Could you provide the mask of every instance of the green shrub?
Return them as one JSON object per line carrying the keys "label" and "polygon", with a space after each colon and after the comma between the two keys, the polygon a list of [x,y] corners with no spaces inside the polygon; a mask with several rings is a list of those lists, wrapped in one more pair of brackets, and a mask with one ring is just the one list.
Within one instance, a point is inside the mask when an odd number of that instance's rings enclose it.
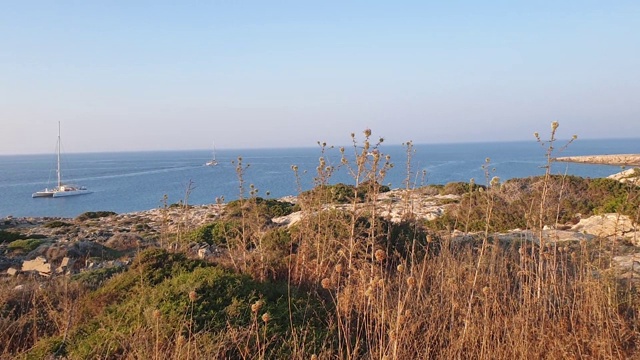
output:
{"label": "green shrub", "polygon": [[321,203],[330,203],[345,204],[352,203],[357,194],[356,202],[362,202],[370,198],[369,195],[375,193],[382,193],[390,191],[389,187],[385,185],[380,185],[378,182],[366,181],[359,184],[358,187],[352,185],[341,183],[330,185],[322,185],[301,193],[299,198],[304,202],[308,202],[313,200],[318,201]]}
{"label": "green shrub", "polygon": [[69,223],[64,221],[59,220],[55,220],[44,224],[43,227],[48,228],[55,228],[68,227],[73,225]]}
{"label": "green shrub", "polygon": [[107,267],[107,268],[85,271],[75,275],[72,278],[73,281],[76,281],[88,288],[94,290],[100,286],[107,280],[115,275],[127,269],[124,267]]}
{"label": "green shrub", "polygon": [[210,224],[203,225],[189,233],[187,237],[188,240],[194,242],[204,242],[210,245],[226,246],[231,240],[242,236],[242,232],[241,223],[236,220],[233,219],[229,220],[220,220]]}
{"label": "green shrub", "polygon": [[445,185],[441,190],[441,195],[463,195],[467,194],[471,191],[476,191],[481,188],[486,190],[486,186],[480,185],[474,183],[464,182],[450,182]]}
{"label": "green shrub", "polygon": [[78,221],[85,221],[90,219],[94,219],[116,215],[117,215],[117,213],[110,211],[89,211],[91,212],[87,212],[83,213],[76,217],[77,222]]}
{"label": "green shrub", "polygon": [[291,233],[288,228],[279,227],[277,228],[269,229],[264,235],[261,240],[260,255],[264,255],[264,266],[267,274],[271,279],[287,280],[289,261],[289,256],[296,252],[297,244],[292,241]]}
{"label": "green shrub", "polygon": [[52,337],[42,339],[36,343],[34,347],[29,350],[24,359],[28,360],[53,359],[63,357],[66,355],[65,344],[61,335]]}
{"label": "green shrub", "polygon": [[7,248],[15,252],[23,253],[24,254],[32,251],[45,242],[39,239],[34,239],[31,238],[27,239],[16,240],[8,244]]}
{"label": "green shrub", "polygon": [[[587,179],[575,176],[552,175],[548,180],[542,217],[544,224],[563,224],[576,222],[576,213],[586,217],[600,213],[617,212],[634,217],[640,204],[640,188],[630,184],[624,184],[612,179],[601,178],[595,179]],[[510,229],[531,227],[537,224],[544,185],[544,176],[519,179],[511,179],[506,181],[492,193],[493,199],[489,230],[494,231],[505,231]],[[487,192],[481,193],[476,191],[469,193],[469,184],[461,183],[446,184],[442,193],[456,193],[463,196],[460,202],[448,208],[443,216],[431,222],[429,226],[436,229],[452,229],[475,231],[485,230],[486,216],[488,207]]]}
{"label": "green shrub", "polygon": [[[200,334],[200,346],[207,340],[207,345],[218,350],[208,355],[223,358],[241,358],[240,348],[234,346],[236,340],[229,336],[229,330],[250,334],[252,324],[259,324],[260,333],[271,339],[265,354],[266,358],[289,358],[293,351],[290,339],[292,331],[309,331],[314,335],[305,340],[310,349],[319,348],[328,332],[320,319],[326,319],[325,307],[306,294],[288,286],[286,282],[257,282],[245,275],[239,275],[219,267],[187,259],[183,256],[168,253],[162,250],[144,251],[134,262],[134,267],[108,281],[97,293],[108,297],[99,302],[95,296],[87,305],[101,304],[103,311],[82,312],[86,319],[73,329],[65,347],[69,358],[111,358],[120,357],[124,354],[149,353],[152,348],[142,349],[150,343],[137,341],[141,337],[154,338],[156,333],[161,339],[175,340],[179,336],[189,339],[194,334]],[[264,325],[260,317],[267,312],[270,316],[268,327]],[[177,346],[174,341],[168,341],[168,354],[175,353],[170,349]],[[254,337],[249,337],[248,347],[255,351]],[[252,306],[261,299],[260,309],[252,310]],[[220,346],[230,342],[230,347]],[[144,283],[139,282],[141,278],[146,279]],[[159,316],[151,315],[155,310]]]}
{"label": "green shrub", "polygon": [[15,232],[0,230],[0,243],[8,243],[13,241],[23,239],[27,239],[25,238],[27,237],[22,234]]}
{"label": "green shrub", "polygon": [[292,203],[273,199],[266,199],[259,197],[232,201],[227,204],[225,208],[225,214],[229,217],[238,217],[242,215],[242,212],[248,213],[252,211],[257,213],[258,215],[269,219],[277,217],[289,215],[293,212],[300,210],[298,206]]}

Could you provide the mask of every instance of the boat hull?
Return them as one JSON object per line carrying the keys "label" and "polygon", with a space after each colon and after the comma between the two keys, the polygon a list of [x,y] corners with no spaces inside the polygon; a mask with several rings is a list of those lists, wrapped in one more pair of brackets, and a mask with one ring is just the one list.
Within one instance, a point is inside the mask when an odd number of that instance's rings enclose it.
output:
{"label": "boat hull", "polygon": [[61,197],[66,197],[70,196],[83,195],[92,193],[92,191],[88,190],[66,190],[64,191],[58,191],[54,193],[53,193],[52,197],[56,198]]}
{"label": "boat hull", "polygon": [[41,191],[36,192],[32,194],[32,198],[51,197],[55,198],[71,196],[89,194],[93,192],[89,190],[83,186],[71,185],[64,185],[51,189],[45,189]]}
{"label": "boat hull", "polygon": [[32,198],[49,197],[53,197],[55,191],[43,190],[44,191],[39,191],[32,194]]}

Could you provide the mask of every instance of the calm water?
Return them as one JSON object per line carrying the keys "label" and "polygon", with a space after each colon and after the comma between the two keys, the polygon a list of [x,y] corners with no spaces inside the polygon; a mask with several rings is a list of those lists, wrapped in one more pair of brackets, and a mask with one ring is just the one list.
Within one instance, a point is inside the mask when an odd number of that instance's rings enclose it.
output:
{"label": "calm water", "polygon": [[[210,156],[209,150],[195,151],[115,153],[68,154],[63,156],[63,179],[86,186],[94,192],[88,195],[60,198],[30,198],[33,192],[55,185],[55,155],[32,155],[0,156],[0,216],[50,216],[73,217],[85,211],[109,210],[121,213],[151,209],[162,206],[163,195],[167,195],[169,204],[183,200],[190,182],[193,186],[188,199],[189,204],[205,204],[215,202],[216,197],[224,197],[225,201],[237,199],[240,193],[236,165],[231,162],[241,155],[246,168],[244,177],[247,192],[250,184],[254,184],[260,197],[278,197],[297,194],[298,187],[291,165],[297,165],[301,171],[300,182],[303,191],[311,188],[321,152],[316,149],[217,150],[218,167],[203,166]],[[443,184],[454,181],[469,181],[472,177],[479,183],[486,183],[483,167],[486,158],[490,158],[491,176],[497,176],[504,180],[516,177],[525,177],[543,174],[544,150],[535,140],[528,142],[415,145],[412,163],[412,181],[420,183],[421,177],[414,174],[427,170],[426,184]],[[625,153],[639,153],[640,139],[612,140],[578,140],[558,156]],[[385,146],[380,149],[383,154],[389,154],[395,166],[384,181],[393,188],[402,187],[407,176],[406,165],[406,151],[402,146]],[[620,167],[571,164],[554,164],[553,173],[565,173],[587,177],[604,177],[620,171]],[[340,165],[340,155],[336,148],[327,152],[329,165]],[[341,182],[354,183],[343,168],[332,179],[332,183]]]}

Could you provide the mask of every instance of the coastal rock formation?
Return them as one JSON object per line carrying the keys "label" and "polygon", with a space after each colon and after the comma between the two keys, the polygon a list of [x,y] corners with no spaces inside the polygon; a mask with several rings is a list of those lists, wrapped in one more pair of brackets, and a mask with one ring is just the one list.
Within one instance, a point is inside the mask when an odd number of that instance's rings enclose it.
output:
{"label": "coastal rock formation", "polygon": [[640,185],[640,168],[631,168],[633,169],[628,169],[618,173],[608,176],[608,178],[613,179],[619,181],[623,183],[630,183],[636,185]]}
{"label": "coastal rock formation", "polygon": [[553,161],[560,162],[568,162],[588,164],[605,165],[632,167],[631,169],[628,169],[610,176],[608,178],[614,179],[624,183],[640,184],[640,158],[640,154],[612,154],[610,155],[597,155],[575,156],[554,158]]}
{"label": "coastal rock formation", "polygon": [[601,238],[626,240],[635,245],[640,245],[640,232],[637,224],[634,223],[628,216],[614,213],[608,213],[610,214],[596,215],[585,219],[581,219],[578,223],[571,228],[572,231],[593,235]]}
{"label": "coastal rock formation", "polygon": [[553,160],[557,162],[567,162],[591,164],[626,166],[635,167],[640,166],[640,154],[612,154],[608,155],[597,155],[575,156],[554,158]]}
{"label": "coastal rock formation", "polygon": [[34,271],[38,273],[43,276],[51,276],[51,264],[47,262],[46,258],[39,256],[32,260],[28,260],[23,262],[21,270],[24,272]]}

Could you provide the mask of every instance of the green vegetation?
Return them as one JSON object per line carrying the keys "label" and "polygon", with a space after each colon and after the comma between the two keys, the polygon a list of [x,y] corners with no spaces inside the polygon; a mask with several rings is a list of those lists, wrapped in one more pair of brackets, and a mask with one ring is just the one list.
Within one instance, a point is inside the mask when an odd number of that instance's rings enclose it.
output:
{"label": "green vegetation", "polygon": [[293,204],[293,203],[272,199],[266,199],[259,197],[252,197],[252,198],[241,200],[235,200],[228,203],[225,209],[226,216],[231,217],[237,217],[241,216],[243,211],[252,211],[260,216],[267,218],[272,218],[284,216],[300,210],[299,206]]}
{"label": "green vegetation", "polygon": [[[506,231],[511,229],[532,227],[533,212],[539,210],[544,183],[546,182],[547,198],[545,202],[546,209],[542,216],[545,224],[558,224],[575,223],[579,216],[586,217],[597,214],[610,213],[620,213],[635,218],[640,204],[640,188],[630,184],[623,184],[615,180],[603,178],[595,179],[587,179],[574,176],[551,175],[548,179],[541,177],[508,180],[492,193],[492,221],[489,228],[493,231]],[[481,231],[485,229],[486,221],[486,198],[482,193],[487,187],[474,186],[473,191],[469,185],[465,186],[461,182],[444,186],[443,194],[452,193],[464,196],[456,206],[450,208],[442,217],[432,222],[429,226],[438,229],[453,229],[473,231]]]}
{"label": "green vegetation", "polygon": [[117,213],[110,211],[90,211],[81,214],[75,218],[78,221],[85,221],[91,219],[95,219],[99,218],[112,216],[117,215]]}
{"label": "green vegetation", "polygon": [[229,242],[241,235],[241,224],[236,220],[220,220],[210,224],[204,225],[194,230],[188,234],[187,239],[193,242],[203,242],[212,245],[224,246]]}
{"label": "green vegetation", "polygon": [[[58,336],[45,338],[27,354],[31,356],[50,355],[57,351],[70,358],[112,358],[127,354],[156,354],[162,358],[185,357],[189,353],[217,353],[226,358],[241,358],[248,355],[248,349],[237,346],[237,340],[243,339],[251,349],[261,348],[264,358],[288,358],[296,350],[293,345],[319,350],[324,338],[321,319],[326,318],[323,308],[317,301],[282,283],[256,282],[246,275],[236,274],[217,266],[186,259],[183,255],[157,250],[149,250],[140,254],[131,269],[114,277],[82,301],[79,314],[82,319],[70,334],[63,347]],[[297,344],[291,342],[292,332],[308,335]],[[140,336],[155,340],[145,345],[140,342]]]}
{"label": "green vegetation", "polygon": [[0,243],[9,243],[15,241],[15,240],[26,239],[26,236],[17,232],[8,231],[2,230],[0,230]]}
{"label": "green vegetation", "polygon": [[43,227],[48,228],[57,228],[68,227],[72,226],[72,224],[64,221],[58,220],[53,220],[43,225]]}
{"label": "green vegetation", "polygon": [[8,249],[12,251],[25,254],[35,249],[39,246],[45,242],[43,240],[30,238],[30,239],[15,240],[7,245]]}
{"label": "green vegetation", "polygon": [[366,200],[368,196],[374,193],[382,193],[390,191],[389,187],[385,185],[381,185],[374,182],[368,181],[362,183],[358,186],[348,185],[343,183],[339,183],[334,185],[324,185],[318,186],[313,189],[300,194],[300,198],[304,201],[313,198],[319,199],[324,203],[348,204],[353,202],[355,197],[357,202],[362,202]]}

